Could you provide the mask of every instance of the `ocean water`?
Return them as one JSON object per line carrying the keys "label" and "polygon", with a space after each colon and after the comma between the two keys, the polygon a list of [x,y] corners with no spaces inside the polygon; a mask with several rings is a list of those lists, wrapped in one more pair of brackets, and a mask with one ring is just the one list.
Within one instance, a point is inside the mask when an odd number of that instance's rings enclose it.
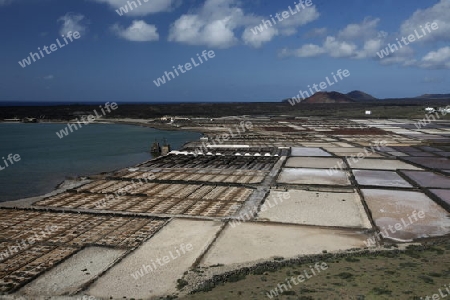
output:
{"label": "ocean water", "polygon": [[[55,133],[64,128],[67,124],[16,124],[0,123],[0,167],[6,169],[0,170],[0,202],[41,195],[50,192],[60,183],[68,178],[107,172],[135,165],[153,158],[149,152],[150,146],[157,139],[161,144],[164,137],[173,149],[179,149],[187,142],[197,139],[202,135],[194,132],[164,131],[138,126],[110,124],[92,124],[82,127],[60,140]],[[2,158],[7,158],[8,154],[20,154],[20,161],[9,164],[8,168]]]}

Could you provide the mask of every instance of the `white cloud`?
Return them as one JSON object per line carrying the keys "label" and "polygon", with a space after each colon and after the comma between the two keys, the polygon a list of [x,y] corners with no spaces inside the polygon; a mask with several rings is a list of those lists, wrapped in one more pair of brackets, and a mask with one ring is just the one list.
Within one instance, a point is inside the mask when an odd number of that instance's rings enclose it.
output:
{"label": "white cloud", "polygon": [[243,10],[235,5],[233,0],[207,0],[199,11],[195,14],[187,14],[183,15],[171,25],[169,36],[169,41],[173,41],[193,45],[205,45],[210,47],[227,48],[236,44],[238,40],[235,36],[234,32],[242,23],[245,18]]}
{"label": "white cloud", "polygon": [[409,46],[405,46],[383,58],[379,60],[376,53],[387,46],[386,38],[387,33],[377,30],[379,19],[373,19],[366,17],[361,24],[350,24],[338,32],[337,36],[327,36],[322,44],[323,45],[309,44],[304,45],[298,49],[291,50],[289,49],[284,49],[280,52],[279,56],[313,57],[321,55],[326,55],[337,58],[366,59],[366,58],[377,59],[382,65],[400,64],[404,66],[414,66],[418,64],[414,57],[414,50]]}
{"label": "white cloud", "polygon": [[324,54],[326,51],[321,47],[317,45],[311,44],[306,44],[308,45],[304,45],[300,48],[295,50],[291,50],[285,49],[280,53],[280,56],[287,56],[308,57],[315,57]]}
{"label": "white cloud", "polygon": [[[256,48],[260,47],[263,43],[271,41],[275,37],[279,35],[288,36],[296,34],[298,30],[298,28],[317,19],[320,15],[315,6],[312,6],[301,10],[293,14],[288,11],[287,18],[283,18],[280,22],[276,16],[274,18],[278,22],[270,27],[260,27],[262,24],[261,19],[268,21],[271,18],[256,17],[252,19],[249,25],[245,29],[242,38],[245,44],[250,45]],[[257,32],[255,26],[259,26],[261,29],[258,34],[254,34],[253,31]],[[278,12],[280,19],[282,19],[282,12]]]}
{"label": "white cloud", "polygon": [[343,30],[339,31],[338,36],[337,34],[338,39],[343,40],[350,40],[361,39],[365,40],[376,36],[377,32],[377,27],[380,19],[371,19],[370,17],[366,17],[361,24],[350,24],[346,26]]}
{"label": "white cloud", "polygon": [[[292,50],[286,49],[280,55],[285,56],[312,57],[322,55],[329,55],[330,57],[341,58],[348,58],[361,59],[370,57],[374,57],[381,46],[382,40],[378,39],[379,33],[377,30],[379,19],[374,19],[367,17],[359,24],[349,24],[344,29],[340,30],[336,36],[327,36],[321,45],[313,44],[307,44],[297,49]],[[314,36],[327,32],[326,31],[325,27],[306,34]]]}
{"label": "white cloud", "polygon": [[325,41],[323,45],[324,50],[332,57],[352,57],[355,53],[355,49],[356,51],[357,47],[355,44],[344,41],[338,41],[335,37],[329,36],[328,36]]}
{"label": "white cloud", "polygon": [[273,38],[279,34],[279,32],[276,28],[270,27],[269,27],[263,31],[258,34],[254,34],[251,29],[250,27],[247,27],[242,35],[242,39],[246,45],[249,45],[255,48],[257,48],[261,47],[263,43],[271,41]]}
{"label": "white cloud", "polygon": [[205,45],[211,47],[224,48],[228,48],[239,43],[240,39],[235,35],[239,29],[244,29],[241,38],[243,43],[250,46],[257,48],[279,35],[291,35],[297,32],[297,28],[318,18],[318,13],[315,7],[304,9],[297,13],[282,21],[267,27],[257,34],[253,33],[252,29],[256,26],[261,25],[261,20],[270,19],[250,14],[246,14],[240,6],[238,0],[206,0],[203,6],[199,9],[189,14],[184,14],[170,26],[169,41],[178,42],[193,45]]}
{"label": "white cloud", "polygon": [[296,33],[298,28],[315,20],[319,18],[320,15],[315,6],[313,6],[303,9],[280,22],[275,25],[280,27],[281,34],[286,35],[292,35]]}
{"label": "white cloud", "polygon": [[[425,45],[422,43],[427,42],[428,46],[438,45],[437,42],[446,42],[450,41],[450,0],[441,0],[433,6],[426,9],[420,9],[413,13],[413,14],[410,18],[403,22],[400,28],[400,37],[406,37],[416,32],[422,37],[415,42],[414,45]],[[403,66],[414,66],[426,69],[450,69],[450,47],[442,47],[437,50],[428,52],[425,56],[418,60],[410,58],[402,62]],[[438,25],[438,29],[434,30],[430,29],[430,33],[424,26],[434,22]],[[426,34],[421,29],[425,30]]]}
{"label": "white cloud", "polygon": [[450,0],[442,0],[434,6],[423,10],[418,10],[408,19],[402,23],[400,30],[401,35],[405,37],[411,34],[414,34],[414,30],[423,35],[422,28],[421,30],[420,26],[424,27],[426,23],[431,23],[436,22],[438,26],[438,29],[432,30],[429,34],[426,30],[427,35],[420,39],[421,42],[430,41],[450,41]]}
{"label": "white cloud", "polygon": [[305,34],[304,37],[309,38],[322,36],[326,34],[327,32],[327,28],[315,28]]}
{"label": "white cloud", "polygon": [[[284,49],[279,52],[279,56],[312,57],[322,55],[339,58],[340,57],[356,59],[363,59],[368,58],[377,60],[384,65],[389,65],[396,64],[407,67],[412,66],[430,69],[435,69],[450,68],[450,47],[445,47],[428,53],[421,59],[416,59],[413,47],[425,45],[420,43],[415,43],[408,46],[404,45],[394,52],[389,51],[385,57],[381,59],[376,55],[378,51],[383,50],[389,45],[389,41],[393,45],[397,45],[402,37],[407,37],[416,30],[423,36],[421,41],[438,42],[445,42],[450,41],[450,0],[440,0],[438,4],[423,10],[418,10],[407,20],[402,23],[399,34],[388,35],[387,32],[381,31],[377,29],[381,19],[366,17],[360,24],[350,24],[341,30],[334,36],[327,36],[322,45],[310,44],[306,44],[298,49]],[[436,30],[424,35],[420,27],[435,22],[440,27]]]}
{"label": "white cloud", "polygon": [[445,47],[441,48],[436,51],[432,51],[425,55],[418,64],[419,64],[420,67],[430,69],[439,69],[450,68],[450,47]]}
{"label": "white cloud", "polygon": [[136,6],[132,4],[133,9],[128,11],[129,12],[123,15],[134,16],[143,16],[155,13],[172,11],[175,8],[181,4],[181,0],[140,0],[141,4],[140,6],[138,0],[91,0],[100,3],[106,3],[114,9],[118,9],[124,6],[128,6],[128,2],[132,3],[132,2],[136,3]]}
{"label": "white cloud", "polygon": [[200,17],[196,15],[184,15],[171,26],[169,37],[169,41],[174,41],[194,45],[206,45],[211,47],[226,48],[233,46],[237,41],[233,31],[236,27],[231,16],[230,17],[218,20],[205,21]]}
{"label": "white cloud", "polygon": [[48,76],[44,76],[43,79],[47,80],[51,80],[54,79],[54,75],[46,75]]}
{"label": "white cloud", "polygon": [[362,58],[373,57],[376,52],[380,50],[383,41],[380,39],[371,39],[366,41],[365,42],[363,48],[364,49],[358,50],[356,52],[356,58]]}
{"label": "white cloud", "polygon": [[159,40],[159,35],[157,29],[155,25],[149,24],[142,20],[134,20],[131,25],[127,28],[123,28],[117,24],[113,25],[111,28],[116,34],[120,37],[127,40],[140,42],[155,41]]}
{"label": "white cloud", "polygon": [[416,59],[414,59],[414,55],[415,53],[413,49],[409,46],[403,46],[403,47],[387,56],[381,59],[377,58],[382,65],[388,65],[399,64],[405,66],[415,66],[416,64]]}
{"label": "white cloud", "polygon": [[67,14],[63,16],[58,19],[58,22],[62,22],[62,25],[59,32],[61,35],[65,35],[67,32],[71,31],[73,32],[78,31],[82,37],[84,35],[87,29],[87,22],[84,15],[79,14],[67,13]]}

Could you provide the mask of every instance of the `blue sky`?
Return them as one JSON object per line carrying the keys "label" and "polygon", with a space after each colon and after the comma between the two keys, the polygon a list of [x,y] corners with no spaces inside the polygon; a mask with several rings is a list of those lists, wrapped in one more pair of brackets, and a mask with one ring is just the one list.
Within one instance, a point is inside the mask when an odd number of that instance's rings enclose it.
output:
{"label": "blue sky", "polygon": [[[380,98],[417,96],[426,93],[449,93],[450,53],[450,0],[344,0],[338,1],[312,0],[296,11],[294,1],[176,0],[135,0],[137,5],[120,16],[116,11],[128,3],[124,0],[0,0],[0,101],[63,101],[72,102],[95,101],[143,102],[218,101],[278,101],[295,95],[309,85],[318,84],[339,69],[348,69],[351,75],[328,89],[345,93],[355,90],[361,90]],[[172,66],[185,65],[203,51],[213,50],[216,56],[158,87],[153,83],[167,71],[173,71]],[[417,30],[422,37],[381,59],[377,54],[380,50]],[[57,38],[65,46],[23,67],[18,63],[40,48],[56,43]],[[255,27],[284,10],[284,19],[258,31]],[[65,45],[61,36],[78,31],[81,37]],[[423,35],[420,27],[435,22],[439,27]]]}

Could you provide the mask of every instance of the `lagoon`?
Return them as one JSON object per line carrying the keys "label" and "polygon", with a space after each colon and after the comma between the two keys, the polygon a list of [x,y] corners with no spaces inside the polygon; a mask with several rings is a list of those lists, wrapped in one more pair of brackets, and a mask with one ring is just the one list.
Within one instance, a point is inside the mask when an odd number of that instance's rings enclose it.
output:
{"label": "lagoon", "polygon": [[32,124],[0,123],[0,157],[7,159],[9,154],[20,155],[21,160],[0,171],[0,202],[38,196],[50,192],[65,179],[96,174],[103,172],[108,172],[142,163],[152,158],[149,150],[152,143],[156,140],[160,142],[165,138],[174,150],[179,149],[187,142],[198,139],[201,133],[181,131],[162,131],[146,127],[112,124],[91,124],[72,133],[63,139],[59,139],[55,133],[64,128],[65,124],[52,124],[44,123]]}

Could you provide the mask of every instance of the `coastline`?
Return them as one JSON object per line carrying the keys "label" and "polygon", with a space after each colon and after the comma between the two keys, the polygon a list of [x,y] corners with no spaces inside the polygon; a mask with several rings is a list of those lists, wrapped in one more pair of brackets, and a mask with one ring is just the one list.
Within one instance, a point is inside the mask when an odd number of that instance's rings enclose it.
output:
{"label": "coastline", "polygon": [[41,195],[32,197],[24,198],[2,202],[0,202],[0,208],[28,208],[34,203],[47,197],[53,196],[66,191],[70,189],[76,188],[87,183],[91,182],[93,180],[84,179],[76,180],[70,180],[66,179],[57,185],[51,192]]}
{"label": "coastline", "polygon": [[[151,128],[159,130],[172,131],[186,131],[195,132],[193,131],[184,129],[183,127],[171,126],[167,124],[149,123],[149,119],[130,119],[126,118],[124,119],[107,119],[90,123],[91,124],[113,124],[128,125]],[[76,122],[72,122],[63,120],[58,120],[40,121],[35,123],[17,122],[12,122],[4,121],[0,120],[0,124],[76,124]],[[203,134],[206,132],[198,131],[194,131]]]}
{"label": "coastline", "polygon": [[[0,201],[0,207],[6,207],[10,208],[15,207],[25,207],[29,206],[33,203],[48,197],[64,192],[69,189],[75,188],[88,182],[93,181],[86,178],[104,177],[125,168],[132,168],[135,165],[133,165],[108,171],[104,171],[104,170],[90,174],[81,175],[72,179],[65,179],[55,185],[52,190],[46,193],[30,197],[20,198],[13,200]],[[126,125],[144,127],[162,131],[183,131],[204,134],[204,132],[186,130],[182,128],[174,126],[159,126],[156,124],[149,124],[147,119],[115,119],[111,120],[106,120],[96,121],[91,124],[121,125]],[[6,122],[0,121],[0,124],[66,124],[72,122],[66,122],[62,120],[54,120],[46,122],[29,123],[15,122]],[[191,140],[184,143],[180,148],[180,151],[187,144],[194,141]],[[141,164],[149,160],[145,160],[134,164],[137,165]],[[150,160],[157,158],[153,157]]]}

